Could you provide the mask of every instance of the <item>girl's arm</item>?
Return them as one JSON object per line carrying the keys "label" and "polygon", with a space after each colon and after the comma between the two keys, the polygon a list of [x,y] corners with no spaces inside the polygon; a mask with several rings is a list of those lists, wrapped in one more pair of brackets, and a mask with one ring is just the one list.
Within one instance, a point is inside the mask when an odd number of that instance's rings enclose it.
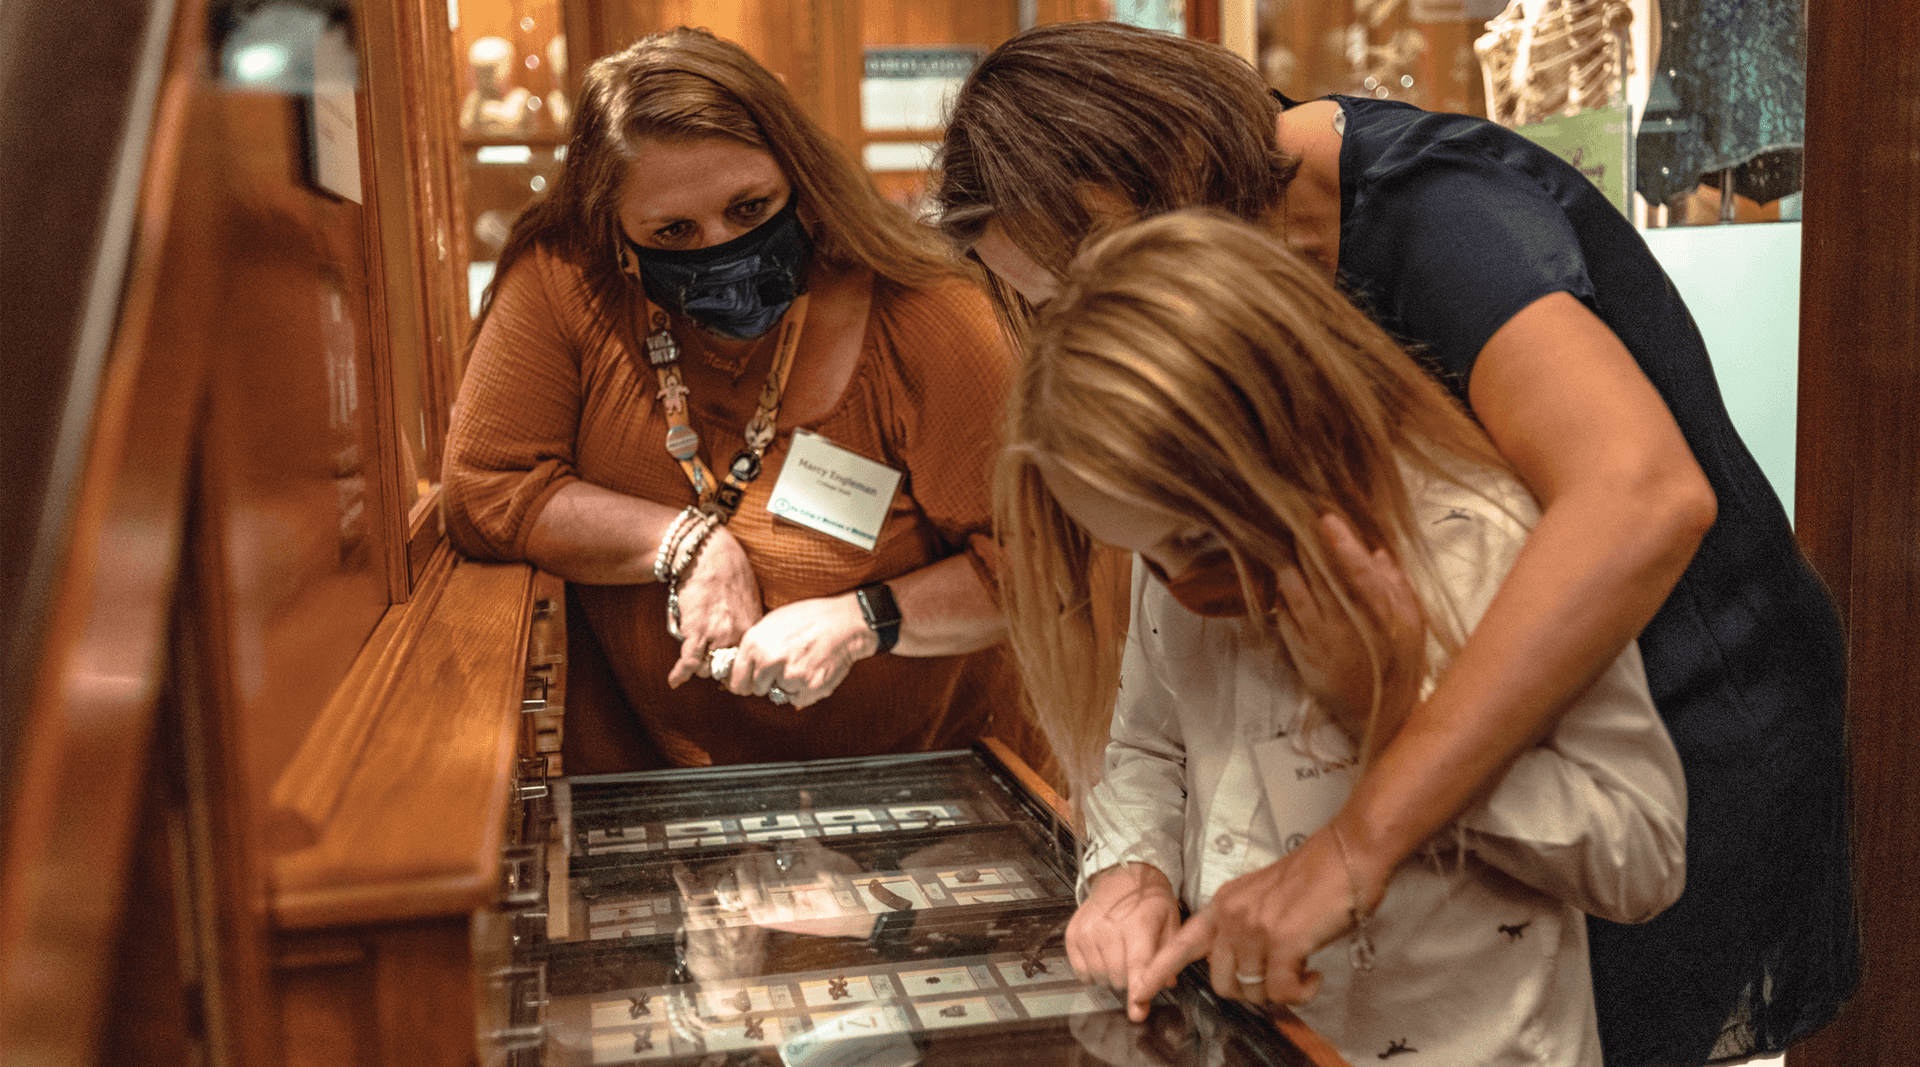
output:
{"label": "girl's arm", "polygon": [[[1187,750],[1175,696],[1157,669],[1163,628],[1150,618],[1141,596],[1146,573],[1135,561],[1132,586],[1133,625],[1129,627],[1103,774],[1082,800],[1085,848],[1080,869],[1079,897],[1082,903],[1067,930],[1066,947],[1077,976],[1124,991],[1140,987],[1147,964],[1179,925],[1179,886],[1184,878],[1185,859]],[[1135,1021],[1146,1017],[1144,998],[1129,1010]]]}
{"label": "girl's arm", "polygon": [[[668,681],[681,683],[701,671],[705,649],[740,646],[735,691],[763,693],[780,683],[800,708],[831,694],[856,660],[874,654],[879,643],[852,593],[794,601],[760,617],[758,584],[743,549],[723,525],[709,535],[694,567],[681,582],[682,627],[687,644]],[[591,584],[651,583],[658,543],[681,508],[633,497],[577,480],[558,490],[535,520],[525,548],[528,560],[566,580]],[[903,619],[894,654],[913,656],[955,655],[990,646],[1005,637],[1006,623],[992,594],[967,556],[957,554],[888,581]]]}
{"label": "girl's arm", "polygon": [[1467,847],[1487,863],[1516,879],[1589,914],[1615,922],[1645,922],[1677,900],[1685,884],[1686,784],[1679,757],[1651,701],[1637,645],[1630,645],[1565,716],[1546,743],[1521,754],[1488,798],[1459,819]]}
{"label": "girl's arm", "polygon": [[[576,479],[558,490],[535,518],[525,544],[525,557],[537,566],[570,582],[606,585],[654,582],[653,566],[662,539],[683,508],[642,499]],[[703,670],[708,649],[734,646],[762,618],[761,597],[756,576],[738,539],[722,524],[707,536],[693,565],[679,579],[678,594],[682,639],[681,655],[669,672],[668,683],[677,686]]]}

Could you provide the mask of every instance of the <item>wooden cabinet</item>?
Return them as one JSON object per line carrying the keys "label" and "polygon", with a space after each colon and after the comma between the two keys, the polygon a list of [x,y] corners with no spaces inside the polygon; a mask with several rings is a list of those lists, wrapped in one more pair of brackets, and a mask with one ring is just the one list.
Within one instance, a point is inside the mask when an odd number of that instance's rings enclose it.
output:
{"label": "wooden cabinet", "polygon": [[485,915],[500,899],[503,835],[523,772],[545,773],[536,721],[558,702],[553,649],[564,649],[560,583],[523,565],[460,563],[443,551],[430,574],[430,589],[377,634],[274,787],[269,800],[277,818],[298,820],[309,844],[274,855],[271,882],[272,969],[288,1065],[464,1064],[473,1058],[486,976],[506,964],[506,950]]}
{"label": "wooden cabinet", "polygon": [[[94,189],[97,200],[55,215],[102,220],[79,249],[110,248],[113,268],[70,297],[90,331],[20,335],[33,362],[70,386],[56,434],[19,454],[48,473],[42,537],[29,546],[37,601],[9,632],[10,658],[27,665],[5,705],[9,767],[0,904],[0,1044],[9,1063],[278,1063],[379,1045],[367,1021],[398,1004],[349,996],[347,983],[306,981],[331,966],[415,987],[407,968],[443,956],[447,930],[493,898],[500,821],[520,734],[532,571],[458,565],[441,538],[432,489],[466,318],[446,79],[445,5],[428,0],[305,6],[302,18],[270,5],[204,0],[114,5],[126,36],[61,50],[72,12],[37,0],[9,6],[2,37],[51,102],[63,84],[114,152],[34,174],[32,189]],[[6,113],[10,160],[96,131],[72,116]],[[307,1043],[329,1026],[347,1045]],[[391,1034],[421,1029],[402,1017]]]}
{"label": "wooden cabinet", "polygon": [[[422,1064],[473,1060],[476,992],[492,960],[483,913],[499,892],[499,847],[522,758],[552,763],[561,664],[551,662],[559,596],[527,567],[462,563],[445,544],[433,484],[468,327],[469,192],[462,116],[472,41],[456,55],[444,0],[262,4],[248,0],[110,0],[96,36],[74,41],[71,11],[52,0],[18,0],[0,13],[0,95],[9,233],[31,239],[6,291],[36,295],[49,310],[8,319],[23,403],[6,424],[36,522],[8,522],[8,662],[17,668],[1,720],[7,772],[0,874],[0,1041],[9,1063]],[[520,110],[536,117],[522,142],[554,147],[567,81],[556,62],[670,20],[703,22],[750,39],[831,130],[857,152],[862,5],[852,0],[789,4],[512,4]],[[555,20],[577,44],[552,51]]]}
{"label": "wooden cabinet", "polygon": [[[433,483],[468,326],[467,246],[476,239],[459,120],[467,89],[442,0],[297,4],[349,43],[359,89],[345,115],[320,116],[309,86],[240,80],[240,56],[220,51],[236,22],[273,6],[230,0],[106,0],[84,35],[56,0],[16,0],[0,10],[0,217],[11,248],[0,269],[12,373],[1,413],[10,460],[0,601],[11,684],[1,693],[0,1050],[9,1064],[457,1064],[477,1061],[483,987],[506,957],[485,910],[501,892],[500,847],[524,759],[549,764],[565,682],[557,591],[528,567],[462,563],[445,545]],[[1802,455],[1800,492],[1803,535],[1848,608],[1856,663],[1856,739],[1894,738],[1913,686],[1910,463],[1858,479],[1878,458],[1903,458],[1915,362],[1901,357],[1914,262],[1897,207],[1913,199],[1914,169],[1887,152],[1856,158],[1882,108],[1854,121],[1863,137],[1809,146],[1810,173],[1832,197],[1809,205],[1805,350],[1836,354],[1810,366]],[[574,0],[517,15],[565,29],[569,70],[651,28],[691,20],[745,40],[852,153],[933,132],[867,130],[859,114],[863,51],[873,47],[988,46],[1016,28],[1025,5],[822,0],[695,5],[674,0]],[[1870,976],[1858,1006],[1822,1050],[1896,1048],[1913,997],[1891,977],[1915,926],[1897,888],[1916,839],[1899,817],[1913,746],[1861,744],[1859,808],[1880,831],[1862,852]],[[1912,55],[1914,20],[1878,3],[1883,17],[1815,21],[1814,113],[1852,114],[1840,57],[1871,39],[1885,56]],[[539,146],[569,84],[544,44],[531,144]],[[316,152],[349,153],[362,181],[357,202],[315,178]],[[1872,178],[1877,213],[1838,207],[1847,176]],[[1038,0],[1036,19],[1100,14],[1081,0]]]}

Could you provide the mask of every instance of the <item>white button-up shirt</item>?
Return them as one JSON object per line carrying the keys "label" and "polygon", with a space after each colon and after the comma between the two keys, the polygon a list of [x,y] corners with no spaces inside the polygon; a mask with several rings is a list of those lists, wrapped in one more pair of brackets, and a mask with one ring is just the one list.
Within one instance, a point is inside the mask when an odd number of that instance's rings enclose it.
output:
{"label": "white button-up shirt", "polygon": [[[1522,754],[1495,790],[1400,867],[1368,929],[1378,952],[1372,970],[1353,970],[1346,938],[1313,954],[1308,964],[1326,976],[1321,993],[1298,1013],[1356,1063],[1392,1058],[1402,1067],[1508,1064],[1600,1065],[1583,912],[1620,922],[1646,921],[1677,899],[1684,882],[1685,787],[1679,759],[1651,701],[1637,647],[1631,643],[1539,747]],[[1203,907],[1224,882],[1275,862],[1331,817],[1350,790],[1351,752],[1342,736],[1313,711],[1280,653],[1245,638],[1239,620],[1204,619],[1183,609],[1135,560],[1132,618],[1103,780],[1088,795],[1082,880],[1121,862],[1148,862],[1165,873],[1189,908]],[[1538,515],[1526,492],[1505,475],[1481,471],[1469,476],[1474,489],[1409,473],[1409,488],[1443,594],[1465,631],[1477,624]],[[1443,671],[1447,654],[1431,640],[1429,664]]]}

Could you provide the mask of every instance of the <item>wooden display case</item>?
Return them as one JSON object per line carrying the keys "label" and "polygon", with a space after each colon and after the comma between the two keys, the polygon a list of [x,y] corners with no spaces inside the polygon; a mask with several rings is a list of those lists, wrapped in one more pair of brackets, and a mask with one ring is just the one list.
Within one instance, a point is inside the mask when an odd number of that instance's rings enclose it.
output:
{"label": "wooden display case", "polygon": [[1288,1012],[1275,1024],[1211,994],[1198,965],[1157,999],[1146,1023],[1131,1024],[1117,995],[1074,978],[1063,940],[1074,910],[1077,847],[1062,804],[1006,748],[990,740],[968,751],[554,779],[525,796],[517,843],[509,848],[514,888],[490,921],[513,947],[506,965],[492,969],[486,1058],[517,1067],[629,1064],[774,1063],[989,1064],[1014,1054],[1034,1066],[1104,1061],[1152,1067],[1205,1064],[1338,1067],[1344,1060]]}

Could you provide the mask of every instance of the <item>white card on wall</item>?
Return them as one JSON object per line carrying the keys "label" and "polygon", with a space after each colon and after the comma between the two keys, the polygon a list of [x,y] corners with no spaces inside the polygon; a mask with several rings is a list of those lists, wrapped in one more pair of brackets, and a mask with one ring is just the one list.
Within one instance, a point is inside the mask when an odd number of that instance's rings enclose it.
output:
{"label": "white card on wall", "polygon": [[308,105],[311,130],[311,167],[316,185],[354,203],[362,203],[359,136],[357,124],[356,63],[350,39],[343,28],[337,27],[320,36],[314,54],[314,89]]}

